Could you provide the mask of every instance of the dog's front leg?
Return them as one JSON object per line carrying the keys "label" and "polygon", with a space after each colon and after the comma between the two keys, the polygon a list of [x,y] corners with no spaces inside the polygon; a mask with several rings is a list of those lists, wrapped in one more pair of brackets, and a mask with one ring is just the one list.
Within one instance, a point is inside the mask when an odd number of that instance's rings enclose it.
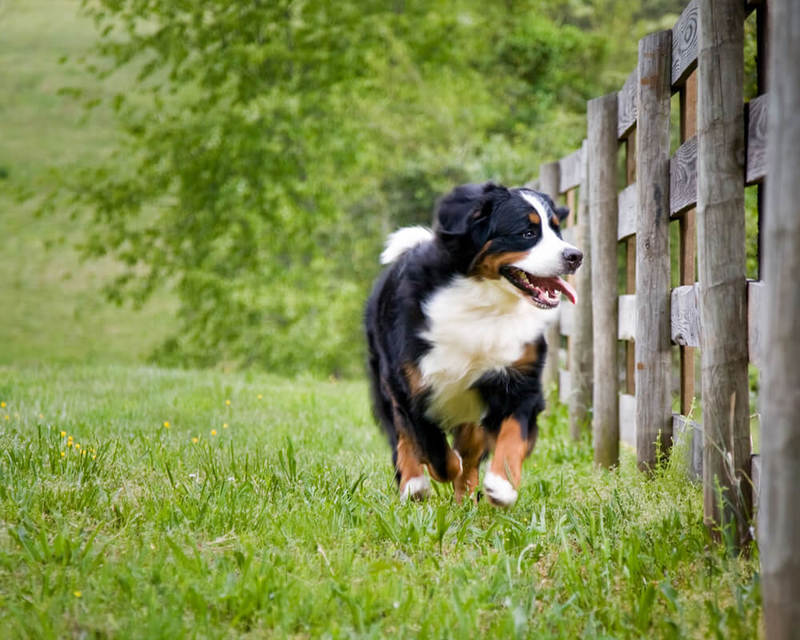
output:
{"label": "dog's front leg", "polygon": [[532,447],[532,442],[529,436],[529,424],[527,420],[522,420],[516,416],[508,416],[502,423],[496,441],[492,461],[484,479],[484,490],[491,503],[497,506],[511,506],[516,502],[521,478],[522,464]]}

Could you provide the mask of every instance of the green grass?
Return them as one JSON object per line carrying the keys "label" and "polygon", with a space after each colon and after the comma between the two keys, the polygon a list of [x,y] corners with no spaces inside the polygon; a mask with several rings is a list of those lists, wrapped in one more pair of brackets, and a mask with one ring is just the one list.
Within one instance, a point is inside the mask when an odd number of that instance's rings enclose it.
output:
{"label": "green grass", "polygon": [[402,504],[396,496],[386,443],[369,416],[364,383],[281,379],[267,375],[188,372],[113,366],[40,366],[0,368],[0,507],[0,626],[14,637],[451,637],[609,637],[742,638],[758,636],[761,607],[755,559],[734,558],[710,541],[703,525],[700,488],[687,481],[680,469],[668,466],[649,479],[638,472],[629,453],[615,473],[593,469],[589,444],[569,442],[560,410],[543,422],[540,442],[526,465],[519,503],[508,511],[496,510],[486,503],[455,505],[445,485],[426,503]]}
{"label": "green grass", "polygon": [[[80,102],[58,94],[62,86],[84,87],[90,100],[125,84],[121,76],[101,87],[80,70],[79,57],[86,55],[96,36],[90,21],[78,15],[79,0],[4,0],[0,5],[0,131],[0,310],[0,364],[27,362],[141,362],[167,334],[173,300],[167,292],[160,293],[139,312],[110,305],[102,296],[102,288],[119,269],[110,259],[84,263],[73,246],[83,238],[83,218],[71,219],[60,201],[54,215],[36,219],[34,214],[40,199],[53,185],[52,168],[68,170],[98,162],[112,147],[117,134],[108,109],[97,109],[86,119]],[[21,201],[16,197],[22,193],[32,196]]]}

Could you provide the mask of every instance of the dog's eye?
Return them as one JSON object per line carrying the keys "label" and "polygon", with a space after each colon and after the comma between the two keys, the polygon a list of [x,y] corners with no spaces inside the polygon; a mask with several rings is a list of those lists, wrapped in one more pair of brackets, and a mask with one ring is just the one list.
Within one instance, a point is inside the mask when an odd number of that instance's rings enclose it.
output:
{"label": "dog's eye", "polygon": [[535,231],[531,229],[528,229],[522,233],[522,237],[526,239],[531,239],[535,237]]}

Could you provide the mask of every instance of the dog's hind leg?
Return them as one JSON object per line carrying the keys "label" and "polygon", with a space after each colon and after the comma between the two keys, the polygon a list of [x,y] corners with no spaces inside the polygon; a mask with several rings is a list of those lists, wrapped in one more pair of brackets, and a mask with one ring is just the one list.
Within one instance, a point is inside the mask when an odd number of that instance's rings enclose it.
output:
{"label": "dog's hind leg", "polygon": [[487,449],[486,433],[480,425],[473,423],[466,423],[459,426],[456,431],[453,446],[462,458],[463,466],[463,472],[453,481],[454,489],[454,498],[459,504],[465,495],[472,497],[473,501],[477,501],[477,494],[475,490],[478,484],[479,465]]}

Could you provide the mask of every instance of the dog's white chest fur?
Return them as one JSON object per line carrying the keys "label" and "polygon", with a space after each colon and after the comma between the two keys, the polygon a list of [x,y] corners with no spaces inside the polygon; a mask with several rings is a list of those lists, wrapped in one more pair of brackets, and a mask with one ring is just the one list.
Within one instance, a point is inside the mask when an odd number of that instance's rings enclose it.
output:
{"label": "dog's white chest fur", "polygon": [[522,356],[526,345],[539,337],[557,316],[558,310],[543,310],[535,307],[521,298],[505,280],[479,280],[458,276],[451,284],[436,292],[423,306],[429,327],[421,334],[433,347],[419,362],[423,386],[431,391],[430,417],[446,427],[452,427],[464,422],[479,422],[486,409],[479,394],[472,387],[485,373],[504,370]]}

